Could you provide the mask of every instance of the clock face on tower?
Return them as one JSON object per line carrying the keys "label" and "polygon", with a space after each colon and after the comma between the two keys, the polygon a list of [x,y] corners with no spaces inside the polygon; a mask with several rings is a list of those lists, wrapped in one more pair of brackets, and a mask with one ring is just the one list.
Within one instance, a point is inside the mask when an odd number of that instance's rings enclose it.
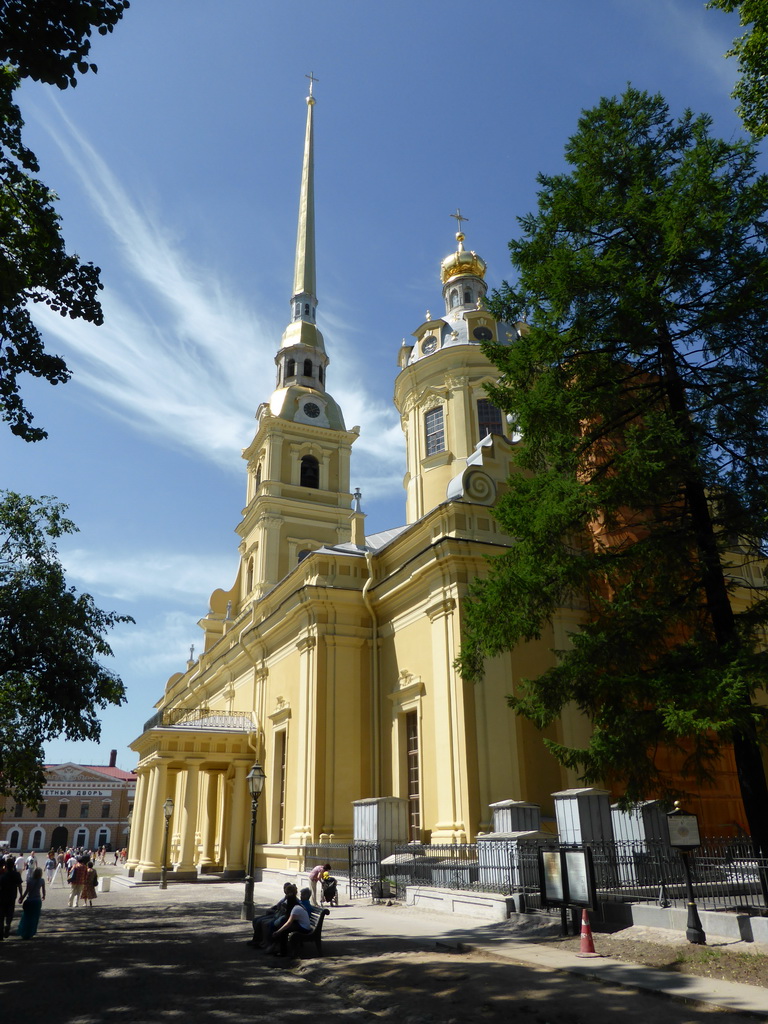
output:
{"label": "clock face on tower", "polygon": [[488,341],[492,339],[492,331],[486,327],[478,326],[473,331],[473,337],[479,341]]}
{"label": "clock face on tower", "polygon": [[429,336],[422,344],[422,354],[426,355],[434,352],[437,346],[437,339],[433,336]]}
{"label": "clock face on tower", "polygon": [[320,408],[316,403],[312,402],[308,402],[303,405],[303,410],[306,416],[313,419],[318,417],[320,414]]}

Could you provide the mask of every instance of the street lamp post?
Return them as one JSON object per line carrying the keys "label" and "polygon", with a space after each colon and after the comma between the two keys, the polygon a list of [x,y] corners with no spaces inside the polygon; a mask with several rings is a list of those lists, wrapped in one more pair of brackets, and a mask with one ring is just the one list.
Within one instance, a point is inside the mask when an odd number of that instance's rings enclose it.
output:
{"label": "street lamp post", "polygon": [[165,819],[164,836],[160,886],[161,889],[167,889],[167,864],[168,842],[169,827],[174,808],[174,802],[172,798],[168,796],[163,805],[163,811]]}
{"label": "street lamp post", "polygon": [[245,880],[245,890],[244,899],[241,909],[241,921],[249,921],[253,920],[254,860],[255,828],[257,814],[258,802],[263,790],[266,778],[263,767],[256,761],[247,776],[248,787],[251,797],[251,819],[247,874]]}

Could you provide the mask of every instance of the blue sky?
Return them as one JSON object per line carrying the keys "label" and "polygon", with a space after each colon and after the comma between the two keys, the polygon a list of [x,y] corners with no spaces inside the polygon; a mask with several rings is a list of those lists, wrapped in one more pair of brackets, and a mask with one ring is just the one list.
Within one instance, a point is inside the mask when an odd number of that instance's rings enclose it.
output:
{"label": "blue sky", "polygon": [[676,114],[688,106],[713,115],[716,133],[731,139],[742,132],[730,98],[736,67],[722,57],[738,29],[736,17],[705,9],[701,0],[478,0],[472,5],[456,0],[281,0],[135,0],[112,36],[95,38],[93,57],[100,70],[64,93],[28,82],[21,91],[27,141],[40,157],[43,180],[57,192],[68,248],[103,268],[105,325],[97,329],[38,310],[49,348],[64,355],[74,373],[71,383],[55,388],[32,381],[24,389],[29,406],[50,437],[34,446],[0,432],[3,486],[33,494],[53,494],[68,504],[81,532],[59,545],[72,584],[93,594],[100,606],[134,615],[137,624],[113,631],[114,668],[128,685],[128,703],[105,713],[101,744],[50,743],[47,760],[105,763],[113,746],[124,769],[136,764],[128,744],[140,733],[170,674],[183,669],[212,589],[231,587],[237,567],[236,527],[245,500],[245,465],[239,454],[253,436],[255,410],[274,388],[274,354],[288,320],[308,73],[315,73],[318,317],[330,358],[327,386],[361,434],[353,454],[352,485],[362,488],[369,533],[404,522],[402,435],[392,401],[398,347],[430,310],[441,310],[438,262],[454,248],[456,206],[467,215],[466,244],[486,258],[492,286],[510,273],[506,243],[516,232],[516,218],[535,208],[536,173],[561,170],[563,147],[583,109],[632,85],[664,94]]}

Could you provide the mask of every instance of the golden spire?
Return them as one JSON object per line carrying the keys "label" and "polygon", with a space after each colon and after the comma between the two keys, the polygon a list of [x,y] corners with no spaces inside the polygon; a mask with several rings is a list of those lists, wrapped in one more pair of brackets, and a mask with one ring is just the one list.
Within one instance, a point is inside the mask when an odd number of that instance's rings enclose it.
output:
{"label": "golden spire", "polygon": [[316,101],[313,96],[313,84],[317,80],[311,71],[306,77],[310,80],[309,94],[306,101],[308,105],[299,211],[292,304],[299,296],[309,296],[313,308],[316,303],[315,232],[314,209],[313,113],[313,108]]}

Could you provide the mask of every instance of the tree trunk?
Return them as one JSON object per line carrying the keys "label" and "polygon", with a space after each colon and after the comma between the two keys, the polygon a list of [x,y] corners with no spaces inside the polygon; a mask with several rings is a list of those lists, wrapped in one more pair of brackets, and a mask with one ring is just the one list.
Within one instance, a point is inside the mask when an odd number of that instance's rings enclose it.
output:
{"label": "tree trunk", "polygon": [[[672,414],[687,440],[691,453],[691,473],[684,483],[697,554],[703,569],[702,578],[707,608],[717,646],[736,652],[740,643],[725,578],[705,487],[700,475],[695,472],[696,442],[687,406],[685,387],[678,372],[674,356],[674,347],[665,326],[661,329],[660,350],[665,371],[667,394]],[[741,796],[756,856],[768,857],[768,786],[759,743],[754,729],[748,726],[737,731],[732,738]],[[768,886],[765,873],[761,871],[761,882],[764,897],[768,907]],[[748,715],[752,705],[751,698],[747,695],[741,708],[735,709]]]}

